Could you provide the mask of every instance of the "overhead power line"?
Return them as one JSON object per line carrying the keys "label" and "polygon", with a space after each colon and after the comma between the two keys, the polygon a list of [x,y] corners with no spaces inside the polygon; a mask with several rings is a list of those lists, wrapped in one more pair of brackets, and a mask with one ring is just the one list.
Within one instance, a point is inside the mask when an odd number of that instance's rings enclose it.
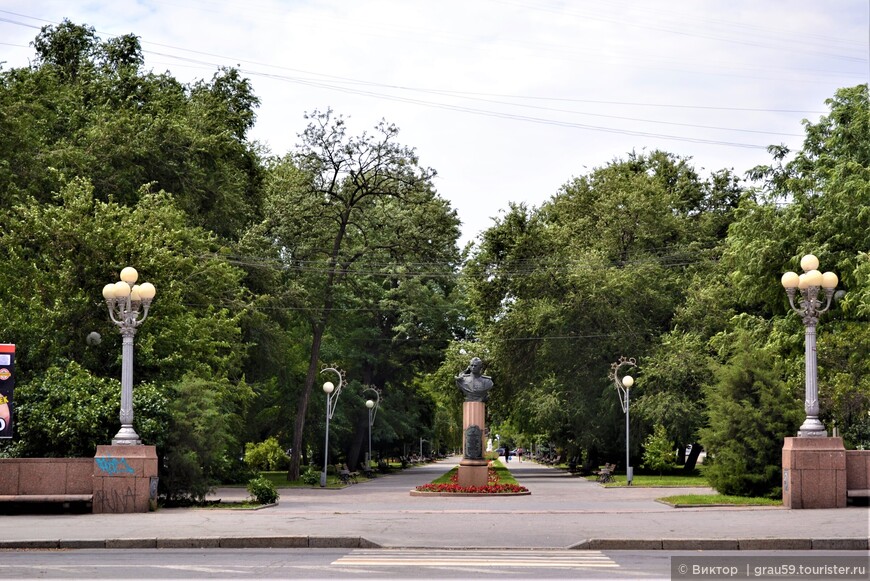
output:
{"label": "overhead power line", "polygon": [[[499,98],[540,101],[552,101],[629,106],[668,107],[686,109],[764,111],[760,109],[729,107],[699,106],[675,104],[635,103],[625,102],[491,94],[400,86],[307,71],[229,57],[213,53],[158,43],[143,41],[143,43],[222,60],[240,62],[314,76],[318,79],[291,76],[250,69],[240,69],[244,74],[379,99],[502,119],[617,134],[750,149],[766,149],[769,144],[746,143],[727,140],[677,135],[600,125],[596,125],[441,102],[385,93],[384,90],[395,90],[421,94],[450,96],[497,105],[618,120],[702,129],[771,135],[786,137],[800,137],[801,134],[675,122],[634,117],[543,107],[526,103],[515,103],[493,100]],[[223,65],[217,62],[200,60],[168,53],[147,50],[143,52],[216,69]],[[34,18],[21,14],[0,10],[6,13],[25,18]],[[766,110],[770,112],[800,112],[788,110]],[[377,90],[366,90],[357,87],[369,87]],[[16,24],[27,25],[12,21]]]}

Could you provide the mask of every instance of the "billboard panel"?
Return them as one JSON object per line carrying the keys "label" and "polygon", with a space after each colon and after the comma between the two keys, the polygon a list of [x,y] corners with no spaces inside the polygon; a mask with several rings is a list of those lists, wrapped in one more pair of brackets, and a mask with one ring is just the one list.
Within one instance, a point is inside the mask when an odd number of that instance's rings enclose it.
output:
{"label": "billboard panel", "polygon": [[11,344],[0,344],[0,438],[11,438],[13,426],[12,419],[14,381],[14,367],[15,345]]}

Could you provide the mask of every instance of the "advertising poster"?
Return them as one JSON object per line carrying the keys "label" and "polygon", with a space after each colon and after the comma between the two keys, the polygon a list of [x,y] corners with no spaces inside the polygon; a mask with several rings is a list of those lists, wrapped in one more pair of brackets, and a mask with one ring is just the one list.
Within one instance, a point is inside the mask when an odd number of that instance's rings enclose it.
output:
{"label": "advertising poster", "polygon": [[9,344],[0,344],[0,438],[12,438],[12,415],[14,378],[14,363],[15,345]]}

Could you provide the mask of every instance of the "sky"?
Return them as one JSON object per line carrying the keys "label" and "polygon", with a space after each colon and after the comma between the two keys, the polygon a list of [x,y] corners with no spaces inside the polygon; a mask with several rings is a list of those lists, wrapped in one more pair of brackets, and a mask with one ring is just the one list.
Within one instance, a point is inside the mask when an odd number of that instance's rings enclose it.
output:
{"label": "sky", "polygon": [[661,150],[689,159],[701,176],[727,167],[742,177],[749,168],[772,161],[766,147],[773,144],[799,149],[803,140],[803,120],[817,122],[837,89],[869,82],[870,73],[870,0],[316,0],[62,0],[3,0],[0,4],[0,62],[4,70],[28,65],[35,55],[29,44],[43,26],[59,24],[64,18],[93,27],[100,39],[131,33],[141,38],[146,70],[170,73],[182,82],[210,80],[219,67],[238,67],[262,101],[250,137],[280,156],[293,150],[305,125],[304,113],[329,108],[346,118],[352,135],[372,129],[382,118],[400,128],[399,143],[415,148],[422,165],[436,169],[436,191],[456,209],[463,224],[460,245],[474,240],[515,202],[538,208],[570,180],[630,154]]}

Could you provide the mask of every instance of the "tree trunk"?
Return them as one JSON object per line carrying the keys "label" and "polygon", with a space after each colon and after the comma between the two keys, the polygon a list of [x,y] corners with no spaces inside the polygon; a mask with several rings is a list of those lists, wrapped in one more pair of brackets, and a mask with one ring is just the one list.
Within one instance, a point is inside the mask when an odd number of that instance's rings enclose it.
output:
{"label": "tree trunk", "polygon": [[683,469],[685,473],[686,472],[690,472],[694,470],[696,466],[697,461],[700,454],[703,450],[703,448],[700,443],[694,442],[696,443],[692,443],[690,452]]}
{"label": "tree trunk", "polygon": [[355,423],[354,435],[348,452],[348,465],[357,468],[364,465],[365,459],[368,452],[368,433],[369,427],[367,414]]}
{"label": "tree trunk", "polygon": [[292,481],[298,479],[300,475],[300,462],[303,445],[302,440],[308,405],[318,371],[319,354],[325,325],[314,324],[312,329],[313,333],[310,360],[303,391],[300,397],[294,429],[292,450],[290,467],[287,478]]}

